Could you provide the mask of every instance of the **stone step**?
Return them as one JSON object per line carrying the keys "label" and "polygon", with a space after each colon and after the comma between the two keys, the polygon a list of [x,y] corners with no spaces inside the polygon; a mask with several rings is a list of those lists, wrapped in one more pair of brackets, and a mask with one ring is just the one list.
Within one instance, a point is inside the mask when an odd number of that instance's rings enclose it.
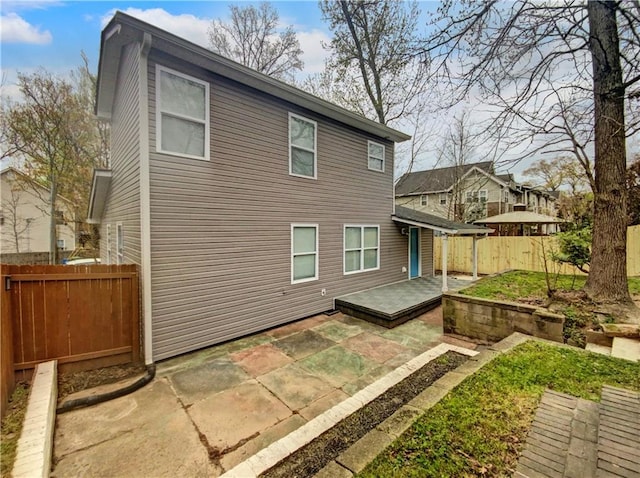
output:
{"label": "stone step", "polygon": [[611,356],[636,362],[640,360],[640,339],[620,337],[614,337],[611,353]]}
{"label": "stone step", "polygon": [[598,353],[604,355],[610,356],[611,354],[612,347],[601,345],[600,345],[593,343],[587,343],[586,347],[585,348],[586,350],[594,353]]}

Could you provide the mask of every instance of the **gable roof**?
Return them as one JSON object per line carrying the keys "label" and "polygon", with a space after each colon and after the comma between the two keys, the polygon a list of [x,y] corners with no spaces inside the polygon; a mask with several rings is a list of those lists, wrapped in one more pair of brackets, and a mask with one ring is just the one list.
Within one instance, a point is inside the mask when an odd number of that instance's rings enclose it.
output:
{"label": "gable roof", "polygon": [[[46,193],[49,193],[49,189],[36,180],[30,177],[26,174],[17,169],[12,166],[8,167],[0,171],[0,178],[10,173],[20,177],[22,181],[31,185],[34,189],[37,188],[42,190]],[[57,193],[57,200],[60,200],[66,203],[68,207],[73,207],[73,202],[65,197]],[[6,177],[11,180],[10,176]]]}
{"label": "gable roof", "polygon": [[474,168],[492,175],[493,167],[491,161],[481,162],[468,164],[407,173],[400,178],[396,185],[396,196],[403,196],[427,193],[444,192],[450,189],[458,179],[459,180]]}
{"label": "gable roof", "polygon": [[515,211],[501,214],[474,221],[474,224],[549,224],[561,223],[566,222],[559,218],[541,214],[530,211]]}
{"label": "gable roof", "polygon": [[137,42],[188,61],[209,71],[265,93],[376,136],[398,142],[407,141],[410,136],[387,126],[368,119],[252,69],[226,58],[200,46],[118,11],[102,31],[98,78],[96,106],[96,114],[101,117],[110,118],[122,46],[132,42]]}
{"label": "gable roof", "polygon": [[451,221],[441,217],[418,211],[405,207],[399,206],[395,206],[395,212],[392,216],[392,220],[405,224],[418,226],[454,235],[463,235],[486,234],[493,232],[493,229],[487,228],[482,226]]}

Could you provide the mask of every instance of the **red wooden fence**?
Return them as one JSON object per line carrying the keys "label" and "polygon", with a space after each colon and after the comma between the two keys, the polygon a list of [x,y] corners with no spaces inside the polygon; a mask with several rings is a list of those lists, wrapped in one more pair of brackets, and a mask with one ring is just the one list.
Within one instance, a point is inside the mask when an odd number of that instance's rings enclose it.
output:
{"label": "red wooden fence", "polygon": [[[18,378],[28,376],[37,363],[57,358],[61,370],[85,370],[123,363],[140,361],[140,343],[138,277],[135,265],[118,265],[64,266],[2,265],[3,328],[2,339],[5,340],[4,325],[8,314],[10,321],[13,353],[12,368]],[[3,360],[2,376],[3,404],[5,397],[5,383],[10,384],[11,379],[5,376]],[[5,350],[3,341],[3,359]]]}

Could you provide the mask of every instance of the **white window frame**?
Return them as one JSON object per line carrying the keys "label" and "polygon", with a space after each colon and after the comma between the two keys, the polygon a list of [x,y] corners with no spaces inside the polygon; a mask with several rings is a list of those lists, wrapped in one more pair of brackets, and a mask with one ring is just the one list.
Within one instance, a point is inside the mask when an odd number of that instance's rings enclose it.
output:
{"label": "white window frame", "polygon": [[[185,158],[209,161],[210,155],[210,87],[208,82],[201,80],[158,64],[156,64],[156,96],[155,100],[156,104],[156,123],[155,127],[156,133],[156,151],[163,154]],[[203,124],[205,129],[204,142],[204,156],[200,156],[170,151],[166,151],[162,149],[162,122],[161,83],[160,79],[162,71],[202,85],[205,87],[205,120],[188,116],[172,113],[165,113],[176,118]]]}
{"label": "white window frame", "polygon": [[507,205],[510,201],[510,194],[509,190],[505,189],[503,191],[503,200]]}
{"label": "white window frame", "polygon": [[[290,240],[291,244],[291,284],[295,284],[319,280],[319,224],[301,223],[292,223],[291,226]],[[312,254],[307,252],[303,253],[294,253],[294,232],[295,228],[311,228],[311,227],[315,228],[315,237],[316,241],[315,246],[315,276],[298,280],[294,279],[294,257],[301,255],[308,255]]]}
{"label": "white window frame", "polygon": [[[367,155],[368,163],[368,169],[372,171],[380,172],[385,173],[385,168],[386,158],[385,160],[386,153],[386,149],[384,144],[372,141],[368,141],[367,145],[368,151],[368,157]],[[382,150],[382,157],[376,157],[371,154],[371,145],[381,146]],[[375,168],[371,167],[371,158],[382,161],[382,168],[380,169]]]}
{"label": "white window frame", "polygon": [[423,206],[427,206],[428,204],[428,197],[426,194],[422,194],[420,197],[420,205]]}
{"label": "white window frame", "polygon": [[[466,191],[465,198],[465,203],[483,203],[481,202],[488,203],[488,194],[486,188],[481,190],[473,191]],[[474,194],[477,194],[477,200],[474,200]]]}
{"label": "white window frame", "polygon": [[[58,249],[66,250],[66,243],[65,239],[56,238],[57,243],[56,245]],[[59,245],[62,244],[62,246]]]}
{"label": "white window frame", "polygon": [[[291,176],[309,179],[317,179],[317,132],[318,129],[317,122],[302,116],[289,112],[288,117],[288,133],[289,155],[289,173]],[[295,118],[301,121],[313,124],[314,128],[314,148],[310,149],[295,145],[292,144],[291,139],[291,118]],[[292,162],[292,147],[295,147],[305,151],[313,153],[314,161],[313,172],[313,176],[309,176],[293,173]]]}
{"label": "white window frame", "polygon": [[112,262],[112,239],[111,224],[107,224],[106,227],[106,263],[110,265]]}
{"label": "white window frame", "polygon": [[[345,224],[343,227],[343,275],[349,275],[378,270],[380,269],[380,226],[371,224],[370,225],[350,224]],[[359,228],[361,232],[361,244],[359,248],[355,248],[347,249],[346,244],[346,232],[347,228]],[[346,271],[346,253],[360,250],[360,270]],[[364,247],[364,228],[377,228],[377,244],[375,248],[371,247]],[[364,269],[364,250],[377,249],[377,254],[376,267]]]}
{"label": "white window frame", "polygon": [[[439,196],[439,204],[442,205],[447,205],[448,199],[447,194],[445,193],[440,193]],[[443,201],[444,199],[444,203]]]}
{"label": "white window frame", "polygon": [[116,264],[122,264],[124,261],[124,231],[122,222],[117,222],[116,225]]}

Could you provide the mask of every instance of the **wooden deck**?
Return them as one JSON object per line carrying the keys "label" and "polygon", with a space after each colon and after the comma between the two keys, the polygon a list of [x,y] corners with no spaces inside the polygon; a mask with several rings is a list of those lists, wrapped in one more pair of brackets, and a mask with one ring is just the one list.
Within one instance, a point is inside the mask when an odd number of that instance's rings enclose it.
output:
{"label": "wooden deck", "polygon": [[546,391],[538,408],[514,477],[521,478],[640,478],[640,393],[604,385],[600,404],[552,391]]}
{"label": "wooden deck", "polygon": [[[335,307],[343,313],[389,328],[393,328],[426,312],[440,304],[442,297],[442,276],[434,276],[430,277],[423,277],[394,283],[335,298]],[[456,290],[471,284],[471,280],[461,280],[449,277],[448,286],[450,290]]]}

